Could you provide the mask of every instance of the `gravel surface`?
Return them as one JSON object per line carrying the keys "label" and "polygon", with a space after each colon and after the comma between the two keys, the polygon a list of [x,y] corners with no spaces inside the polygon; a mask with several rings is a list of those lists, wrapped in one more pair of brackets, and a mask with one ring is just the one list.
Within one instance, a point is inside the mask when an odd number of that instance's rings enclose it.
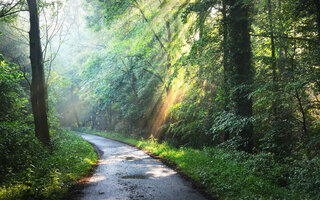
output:
{"label": "gravel surface", "polygon": [[81,134],[83,138],[98,147],[103,153],[99,161],[98,166],[94,174],[88,181],[85,187],[81,193],[78,199],[87,200],[127,200],[131,199],[138,200],[204,200],[207,199],[194,189],[192,188],[191,184],[180,177],[178,173],[164,165],[161,161],[153,159],[142,151],[134,147],[112,140],[97,136],[85,134]]}

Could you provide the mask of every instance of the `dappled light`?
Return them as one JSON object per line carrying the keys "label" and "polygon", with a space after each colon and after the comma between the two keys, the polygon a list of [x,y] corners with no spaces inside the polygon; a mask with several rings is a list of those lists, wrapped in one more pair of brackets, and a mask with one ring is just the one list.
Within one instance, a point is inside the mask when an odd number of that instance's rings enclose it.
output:
{"label": "dappled light", "polygon": [[[46,199],[50,200],[67,199],[149,199],[188,200],[208,198],[219,199],[320,199],[320,0],[64,0],[0,0],[0,200]],[[195,190],[181,176],[192,182]]]}
{"label": "dappled light", "polygon": [[183,100],[183,96],[187,91],[188,86],[185,86],[182,80],[178,80],[177,83],[172,85],[165,93],[163,99],[163,101],[160,106],[156,105],[159,106],[156,111],[157,114],[153,116],[151,128],[147,131],[149,136],[153,135],[155,137],[159,137],[159,133],[160,134],[164,132],[161,128],[169,119],[171,114],[171,110],[172,106],[178,103]]}

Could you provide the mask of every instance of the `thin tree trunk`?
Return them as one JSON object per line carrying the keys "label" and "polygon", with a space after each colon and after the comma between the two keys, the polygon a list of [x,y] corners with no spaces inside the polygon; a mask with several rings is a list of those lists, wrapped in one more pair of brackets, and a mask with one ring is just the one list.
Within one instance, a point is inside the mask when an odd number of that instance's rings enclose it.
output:
{"label": "thin tree trunk", "polygon": [[273,82],[272,91],[275,96],[272,101],[272,106],[271,110],[273,117],[273,121],[275,124],[279,122],[278,111],[278,107],[277,105],[279,101],[278,90],[279,90],[278,85],[277,73],[276,70],[277,70],[276,55],[275,51],[276,51],[275,47],[274,34],[274,30],[272,8],[271,0],[268,0],[268,8],[269,24],[270,32],[271,52],[271,59],[272,79]]}
{"label": "thin tree trunk", "polygon": [[32,108],[34,117],[35,129],[35,133],[39,140],[46,144],[50,144],[49,126],[48,126],[46,105],[45,98],[46,92],[43,62],[43,58],[41,46],[39,24],[39,20],[36,0],[27,0],[29,8],[30,18],[30,30],[29,34],[30,40],[30,56],[32,71],[31,96]]}
{"label": "thin tree trunk", "polygon": [[[222,42],[223,48],[223,63],[224,71],[223,69],[224,81],[223,85],[224,91],[224,110],[227,112],[229,112],[230,96],[229,90],[230,90],[229,84],[230,68],[228,58],[229,60],[230,53],[229,55],[228,40],[228,32],[227,19],[226,0],[222,1],[222,13],[223,17],[222,21],[223,25],[222,24],[223,34],[223,44]],[[230,135],[229,131],[224,131],[224,139],[222,140],[226,141],[230,139]]]}
{"label": "thin tree trunk", "polygon": [[[306,119],[306,112],[303,106],[301,97],[300,96],[299,92],[297,88],[295,88],[295,96],[298,102],[300,113],[301,111],[302,119],[302,127],[304,134],[302,137],[303,138],[308,138],[307,122]],[[291,63],[292,77],[292,81],[295,82],[295,64],[294,60],[296,49],[296,47],[294,47],[294,52],[291,59]]]}
{"label": "thin tree trunk", "polygon": [[71,96],[72,108],[74,116],[76,119],[78,128],[80,128],[80,123],[78,114],[75,102],[76,100],[76,98],[73,92],[74,92],[74,87],[75,86],[71,85],[71,89],[70,93],[71,91]]}
{"label": "thin tree trunk", "polygon": [[272,11],[272,7],[271,0],[268,0],[268,9],[269,21],[270,31],[271,47],[271,54],[272,60],[271,64],[273,79],[273,81],[275,81],[277,80],[276,75],[276,59],[275,50],[274,33],[273,22]]}
{"label": "thin tree trunk", "polygon": [[160,38],[155,32],[151,26],[148,19],[146,17],[143,11],[140,7],[139,3],[135,0],[133,0],[134,4],[141,14],[146,23],[148,24],[153,34],[158,42],[159,42],[160,46],[165,53],[166,51],[166,50],[163,44],[160,39]]}
{"label": "thin tree trunk", "polygon": [[167,35],[168,39],[168,43],[167,58],[167,69],[169,69],[171,65],[171,58],[169,46],[170,46],[171,38],[172,36],[170,28],[170,22],[168,21],[166,21]]}
{"label": "thin tree trunk", "polygon": [[74,93],[74,85],[71,85],[70,92],[71,92],[71,96],[72,108],[74,116],[75,116],[78,128],[80,127],[79,117],[78,116],[75,101],[76,103],[76,99]]}
{"label": "thin tree trunk", "polygon": [[92,120],[91,129],[97,129],[96,124],[96,111],[92,111],[91,120]]}
{"label": "thin tree trunk", "polygon": [[74,113],[76,120],[78,128],[80,128],[80,124],[78,115],[76,110],[74,107]]}

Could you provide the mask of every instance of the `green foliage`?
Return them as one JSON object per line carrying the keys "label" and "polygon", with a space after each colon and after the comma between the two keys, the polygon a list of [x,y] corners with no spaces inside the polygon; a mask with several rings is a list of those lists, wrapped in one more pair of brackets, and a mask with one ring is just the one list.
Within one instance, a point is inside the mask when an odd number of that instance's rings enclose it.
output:
{"label": "green foliage", "polygon": [[90,169],[92,164],[97,161],[97,156],[94,151],[93,147],[79,136],[71,132],[64,130],[60,130],[52,135],[52,146],[49,148],[42,145],[34,135],[33,131],[25,125],[8,123],[0,123],[0,130],[1,138],[0,142],[1,154],[0,161],[1,159],[0,199],[6,200],[13,199],[61,199],[70,186]]}
{"label": "green foliage", "polygon": [[18,15],[18,13],[27,9],[27,4],[25,0],[14,0],[10,2],[4,1],[1,3],[0,12],[0,22],[4,22],[7,23],[15,21]]}
{"label": "green foliage", "polygon": [[12,63],[6,62],[3,57],[0,53],[0,97],[1,101],[0,108],[0,121],[9,121],[13,119],[16,119],[22,116],[26,105],[27,104],[27,100],[24,93],[23,89],[20,85],[20,82],[23,77],[21,72],[17,70],[18,66]]}
{"label": "green foliage", "polygon": [[35,136],[33,122],[33,118],[30,112],[31,108],[25,90],[22,86],[23,80],[23,75],[18,66],[8,62],[0,54],[0,99],[1,99],[0,112],[0,199],[6,200],[15,199],[61,199],[70,187],[78,179],[86,173],[97,159],[97,157],[92,146],[80,137],[71,132],[60,129],[57,120],[54,116],[54,110],[50,109],[50,124],[51,128],[50,132],[52,139],[51,146],[44,146]]}
{"label": "green foliage", "polygon": [[289,185],[290,189],[292,189],[296,191],[301,191],[301,192],[306,194],[305,198],[306,197],[312,199],[319,199],[320,197],[320,193],[319,195],[318,189],[320,186],[319,178],[320,172],[320,161],[319,157],[314,157],[313,159],[309,160],[303,160],[302,162],[294,161],[294,167],[292,170],[293,175],[289,179]]}
{"label": "green foliage", "polygon": [[[82,76],[80,85],[84,85],[77,94],[80,98],[83,104],[88,104],[92,105],[89,112],[89,116],[86,123],[81,123],[95,128],[112,130],[121,128],[124,131],[134,131],[142,133],[146,131],[160,103],[165,90],[169,89],[171,80],[168,80],[169,68],[174,61],[180,57],[179,52],[185,39],[180,36],[187,25],[183,25],[178,17],[179,15],[187,5],[186,1],[173,2],[165,1],[118,1],[108,2],[95,0],[91,0],[86,2],[86,9],[88,12],[87,20],[88,26],[99,34],[109,35],[106,39],[98,41],[103,47],[98,51],[93,51],[83,56],[79,64],[82,68],[77,72]],[[104,26],[101,21],[105,22]]]}
{"label": "green foliage", "polygon": [[[77,84],[84,86],[75,94],[81,98],[82,106],[89,110],[85,119],[80,120],[82,125],[103,130],[115,130],[121,132],[129,132],[147,136],[161,132],[158,138],[168,140],[179,146],[190,146],[198,148],[220,145],[226,147],[239,148],[254,139],[254,152],[272,152],[280,161],[283,157],[292,156],[298,151],[312,158],[319,149],[317,139],[319,135],[319,49],[318,14],[314,11],[318,4],[313,1],[238,1],[248,8],[248,15],[243,16],[251,23],[250,29],[251,43],[244,52],[251,52],[253,68],[239,76],[241,69],[235,67],[241,63],[243,48],[235,47],[244,41],[235,39],[238,31],[232,31],[232,25],[238,26],[237,20],[244,20],[235,13],[231,16],[234,6],[230,6],[231,1],[202,0],[192,1],[118,1],[110,2],[94,0],[88,0],[86,6],[88,13],[87,20],[88,26],[99,34],[107,36],[99,42],[99,50],[81,54],[81,61],[75,65],[80,66],[80,70],[75,69],[81,80],[77,80]],[[176,89],[177,82],[182,82],[181,90],[187,89],[179,95],[173,105],[166,105],[166,100],[171,90]],[[171,117],[163,119],[156,129],[149,128],[163,115]],[[245,140],[245,132],[252,132],[251,126],[255,132],[249,140]],[[238,110],[243,102],[247,102],[247,109]],[[161,111],[164,106],[169,106],[165,111]]]}
{"label": "green foliage", "polygon": [[[66,101],[66,105],[77,102],[87,115],[80,117],[80,126],[132,134],[136,137],[156,135],[159,140],[168,142],[176,147],[185,147],[180,149],[153,141],[143,141],[143,145],[175,162],[182,163],[180,168],[189,165],[185,170],[190,172],[192,177],[204,183],[217,196],[228,199],[236,198],[243,199],[318,199],[317,192],[319,172],[311,167],[318,167],[320,122],[319,103],[320,93],[319,52],[320,21],[317,1],[288,0],[282,1],[218,1],[214,0],[178,1],[109,1],[87,0],[87,23],[99,36],[98,49],[78,54],[80,58],[68,75],[73,85],[81,85],[70,93],[79,98],[78,101]],[[251,23],[250,29],[251,45],[242,46],[243,39],[237,39],[237,26],[243,24],[237,20],[244,20]],[[245,136],[249,127],[254,129],[254,134],[248,138],[254,142],[253,155],[235,151],[246,144]],[[241,67],[243,56],[238,56],[244,52],[252,56],[252,69],[244,73]],[[240,3],[248,8],[249,14],[233,12],[235,8],[241,9]],[[127,141],[126,137],[113,133],[108,133],[110,137]],[[202,168],[195,163],[215,163]],[[239,113],[240,106],[244,101],[248,106]],[[185,158],[177,156],[180,154],[191,154]],[[65,124],[74,126],[74,122]],[[200,150],[188,149],[192,147]],[[149,128],[155,124],[155,128]]]}
{"label": "green foliage", "polygon": [[277,162],[276,157],[270,153],[260,153],[255,155],[237,151],[207,147],[200,150],[189,148],[176,148],[166,142],[160,143],[156,139],[152,137],[148,140],[142,140],[130,135],[120,134],[112,132],[105,132],[83,129],[81,131],[121,141],[132,144],[156,154],[174,164],[184,173],[201,184],[205,186],[206,189],[213,197],[221,199],[319,199],[318,191],[320,172],[318,171],[320,162],[318,158],[310,160],[305,159],[301,160],[295,160],[287,159],[281,163]]}

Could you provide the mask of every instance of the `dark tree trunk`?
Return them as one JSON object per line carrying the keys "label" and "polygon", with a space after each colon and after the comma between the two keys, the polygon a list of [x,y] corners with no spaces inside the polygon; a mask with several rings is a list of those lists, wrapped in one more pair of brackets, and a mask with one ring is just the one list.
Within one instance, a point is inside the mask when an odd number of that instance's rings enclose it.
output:
{"label": "dark tree trunk", "polygon": [[[226,112],[230,112],[229,106],[230,102],[230,80],[229,82],[230,74],[230,65],[229,61],[230,55],[230,50],[228,46],[228,25],[227,27],[228,21],[227,14],[227,10],[226,5],[227,7],[226,0],[222,1],[222,14],[223,18],[222,21],[223,41],[222,45],[223,51],[223,66],[224,70],[223,71],[224,81],[223,85],[224,93],[224,109]],[[230,135],[229,131],[224,131],[224,141],[226,141],[230,139]]]}
{"label": "dark tree trunk", "polygon": [[273,20],[272,7],[271,0],[268,0],[268,12],[269,18],[270,34],[271,46],[271,50],[272,56],[271,54],[272,60],[271,66],[272,70],[273,80],[274,82],[277,81],[276,72],[276,61],[275,48],[274,35]]}
{"label": "dark tree trunk", "polygon": [[35,133],[39,140],[46,144],[50,144],[49,126],[48,126],[46,105],[45,98],[46,92],[43,62],[43,58],[40,39],[39,20],[36,0],[27,0],[29,8],[30,18],[30,30],[29,34],[30,40],[30,56],[32,71],[31,96],[32,108],[34,117],[35,129]]}
{"label": "dark tree trunk", "polygon": [[[272,106],[271,104],[272,112],[272,116],[269,118],[273,119],[273,127],[279,127],[275,124],[278,124],[280,120],[278,116],[279,105],[278,107],[278,105],[280,101],[279,98],[278,90],[279,90],[278,84],[277,71],[277,65],[276,50],[274,33],[273,14],[272,9],[272,5],[271,0],[268,0],[268,8],[269,24],[270,32],[271,52],[271,60],[272,78],[273,84],[272,91],[275,96],[272,101]],[[280,131],[275,131],[278,132]]]}
{"label": "dark tree trunk", "polygon": [[318,43],[320,46],[320,1],[318,0],[314,0],[314,3],[316,7],[316,9],[318,12],[316,14],[317,20],[316,18],[317,22],[317,27],[318,37],[319,41],[318,39]]}
{"label": "dark tree trunk", "polygon": [[[295,88],[295,95],[298,102],[300,113],[301,111],[302,119],[302,129],[304,133],[301,137],[301,138],[305,138],[306,141],[309,137],[307,127],[306,114],[306,110],[304,109],[301,97],[297,88]],[[296,81],[295,76],[295,62],[296,48],[294,45],[293,54],[291,58],[291,66],[292,82],[294,83]]]}
{"label": "dark tree trunk", "polygon": [[317,45],[318,55],[316,58],[318,60],[316,60],[318,65],[320,65],[320,1],[318,0],[314,0],[314,1],[316,8],[317,11],[316,16],[317,17],[316,22],[317,20],[316,24],[317,22],[318,41]]}
{"label": "dark tree trunk", "polygon": [[[237,0],[230,0],[230,64],[233,68],[232,86],[238,89],[234,92],[233,97],[235,104],[235,114],[241,117],[248,118],[252,117],[252,99],[247,97],[251,92],[251,86],[253,82],[254,73],[253,68],[251,62],[251,47],[249,31],[250,27],[248,12],[248,6],[241,1]],[[253,147],[253,127],[252,123],[247,123],[240,133],[241,141],[239,149],[247,152],[251,152]]]}

